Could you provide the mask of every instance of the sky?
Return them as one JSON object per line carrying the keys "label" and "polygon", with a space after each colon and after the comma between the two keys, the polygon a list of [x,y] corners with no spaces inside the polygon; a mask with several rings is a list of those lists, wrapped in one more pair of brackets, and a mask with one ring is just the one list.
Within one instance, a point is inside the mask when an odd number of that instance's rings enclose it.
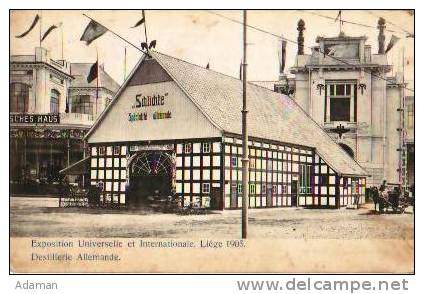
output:
{"label": "sky", "polygon": [[[22,10],[10,12],[10,55],[34,54],[34,48],[39,45],[39,25],[23,39],[14,38],[29,27],[37,13],[42,16],[41,30],[43,34],[50,25],[62,22],[62,28],[54,31],[43,42],[42,46],[48,49],[53,59],[62,59],[62,30],[64,59],[73,62],[95,62],[97,50],[99,57],[99,63],[104,64],[106,71],[120,84],[124,79],[124,73],[128,73],[142,56],[140,52],[109,32],[87,46],[79,40],[89,21],[83,14],[88,15],[134,44],[138,45],[144,41],[144,27],[131,28],[141,17],[141,10],[68,10]],[[240,62],[242,58],[242,25],[203,10],[146,10],[146,19],[148,40],[157,39],[156,50],[175,57],[203,66],[209,63],[211,69],[238,78]],[[414,68],[414,38],[405,38],[404,30],[414,33],[414,16],[405,11],[342,10],[342,19],[371,26],[371,28],[344,23],[341,30],[348,36],[368,36],[367,44],[371,44],[373,55],[378,51],[378,37],[377,22],[379,17],[384,17],[387,21],[386,28],[397,32],[386,32],[386,46],[393,34],[401,38],[394,48],[389,52],[387,57],[390,64],[394,64],[394,72],[402,70],[402,54],[403,48],[405,53],[405,78],[413,88]],[[303,11],[299,10],[249,10],[246,15],[248,24],[294,41],[297,41],[297,22],[301,18],[306,22],[305,39],[305,54],[311,53],[309,47],[316,45],[315,41],[317,36],[333,37],[339,35],[339,22],[315,15],[319,14],[334,18],[338,15],[338,10]],[[278,79],[279,71],[278,49],[281,42],[279,38],[249,28],[247,32],[248,46],[247,52],[248,68],[248,81],[272,81]],[[286,72],[294,63],[298,45],[289,42],[287,46]],[[233,19],[242,22],[242,10],[212,11]],[[126,68],[124,54],[125,46],[127,50]]]}

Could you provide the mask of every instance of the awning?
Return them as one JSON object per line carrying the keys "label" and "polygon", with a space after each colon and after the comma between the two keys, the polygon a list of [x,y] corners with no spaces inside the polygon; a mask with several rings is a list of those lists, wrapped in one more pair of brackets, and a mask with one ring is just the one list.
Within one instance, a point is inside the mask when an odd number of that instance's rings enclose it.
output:
{"label": "awning", "polygon": [[89,173],[90,165],[90,161],[91,157],[87,157],[83,159],[74,163],[67,167],[59,171],[60,174],[69,175],[78,175],[87,174]]}

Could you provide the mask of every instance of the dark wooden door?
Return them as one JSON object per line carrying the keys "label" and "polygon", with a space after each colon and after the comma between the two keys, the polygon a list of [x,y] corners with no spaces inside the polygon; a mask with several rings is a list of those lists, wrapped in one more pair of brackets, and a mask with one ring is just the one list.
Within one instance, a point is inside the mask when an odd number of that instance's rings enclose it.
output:
{"label": "dark wooden door", "polygon": [[292,180],[291,185],[291,206],[293,207],[297,206],[298,192],[298,181],[296,180]]}

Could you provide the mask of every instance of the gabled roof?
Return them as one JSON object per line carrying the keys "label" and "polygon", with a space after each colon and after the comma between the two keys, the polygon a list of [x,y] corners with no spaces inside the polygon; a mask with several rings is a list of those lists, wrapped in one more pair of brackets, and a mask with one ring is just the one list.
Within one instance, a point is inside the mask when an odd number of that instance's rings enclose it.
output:
{"label": "gabled roof", "polygon": [[[254,137],[316,148],[317,153],[338,173],[346,175],[366,175],[365,171],[311,118],[290,98],[262,87],[249,83],[247,87],[248,125],[248,135]],[[242,84],[241,80],[181,60],[155,51],[150,51],[152,56],[165,70],[186,94],[205,114],[210,121],[224,132],[230,133],[241,134]],[[87,139],[107,112],[112,108],[114,103],[118,99],[114,99],[96,122],[86,137]],[[125,86],[125,83],[116,95],[119,96]],[[142,59],[136,66],[142,64]]]}
{"label": "gabled roof", "polygon": [[[75,79],[71,82],[71,87],[80,88],[93,87],[97,87],[97,82],[95,78],[91,83],[87,83],[87,77],[90,71],[90,69],[93,63],[71,63],[71,74]],[[119,88],[119,84],[104,70],[102,66],[99,66],[99,75],[100,77],[99,82],[99,86],[107,89],[115,93],[116,93]]]}

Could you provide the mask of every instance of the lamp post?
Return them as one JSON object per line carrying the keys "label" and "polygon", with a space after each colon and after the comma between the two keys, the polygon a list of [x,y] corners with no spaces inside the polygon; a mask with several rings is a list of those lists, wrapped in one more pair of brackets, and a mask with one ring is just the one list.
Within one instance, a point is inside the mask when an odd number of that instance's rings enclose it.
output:
{"label": "lamp post", "polygon": [[247,82],[246,71],[247,65],[246,61],[247,37],[247,25],[246,27],[247,15],[246,10],[243,10],[243,73],[242,77],[243,81],[243,97],[242,120],[242,135],[243,139],[242,152],[242,196],[242,238],[245,239],[247,238],[248,223],[248,207],[249,203],[248,194],[248,166],[249,162],[248,153],[248,145],[247,122],[247,103],[246,98]]}

